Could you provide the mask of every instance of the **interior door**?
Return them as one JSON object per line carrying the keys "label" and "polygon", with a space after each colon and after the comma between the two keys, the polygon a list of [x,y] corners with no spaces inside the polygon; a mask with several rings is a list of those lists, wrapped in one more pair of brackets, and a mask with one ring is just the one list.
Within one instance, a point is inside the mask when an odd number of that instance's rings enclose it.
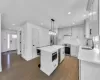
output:
{"label": "interior door", "polygon": [[10,42],[9,41],[10,45],[10,50],[16,50],[17,48],[17,34],[10,34],[9,38],[10,36],[9,40]]}
{"label": "interior door", "polygon": [[37,54],[36,50],[37,52],[36,47],[39,47],[39,33],[38,29],[34,28],[32,30],[32,44],[33,56],[37,56],[36,52]]}
{"label": "interior door", "polygon": [[33,46],[38,47],[39,45],[39,33],[38,29],[33,28],[32,31],[32,40]]}

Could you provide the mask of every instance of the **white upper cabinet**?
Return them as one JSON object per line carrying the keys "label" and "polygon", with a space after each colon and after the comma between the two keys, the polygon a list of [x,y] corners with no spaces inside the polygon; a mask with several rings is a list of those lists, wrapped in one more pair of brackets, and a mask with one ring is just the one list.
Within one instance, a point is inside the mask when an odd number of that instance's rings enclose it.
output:
{"label": "white upper cabinet", "polygon": [[93,15],[89,15],[88,19],[86,21],[86,27],[85,25],[86,29],[86,35],[87,39],[89,37],[97,36],[99,33],[99,25],[97,24],[99,24],[98,20],[99,22],[98,18],[99,20],[98,15],[98,0],[94,0],[93,5],[92,3],[91,11],[88,12]]}

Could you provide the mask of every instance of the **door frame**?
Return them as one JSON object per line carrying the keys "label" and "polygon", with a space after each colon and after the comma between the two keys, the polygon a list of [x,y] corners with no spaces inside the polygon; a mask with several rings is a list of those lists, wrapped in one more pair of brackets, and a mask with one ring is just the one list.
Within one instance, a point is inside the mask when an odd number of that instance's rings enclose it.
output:
{"label": "door frame", "polygon": [[21,55],[22,53],[22,30],[21,29],[17,31],[17,55]]}
{"label": "door frame", "polygon": [[0,15],[0,72],[2,72],[2,68],[1,57],[1,13]]}

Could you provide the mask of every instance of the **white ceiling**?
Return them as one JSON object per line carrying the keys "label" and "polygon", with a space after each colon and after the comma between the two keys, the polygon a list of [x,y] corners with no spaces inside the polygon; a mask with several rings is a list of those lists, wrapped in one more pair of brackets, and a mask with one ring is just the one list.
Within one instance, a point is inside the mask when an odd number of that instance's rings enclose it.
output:
{"label": "white ceiling", "polygon": [[[0,13],[2,13],[2,27],[13,27],[18,26],[26,22],[27,21],[31,22],[38,25],[41,25],[42,22],[44,24],[41,26],[50,27],[51,23],[50,25],[50,19],[53,18],[55,19],[55,26],[60,27],[65,27],[73,25],[72,23],[75,22],[76,25],[78,23],[85,18],[82,16],[87,13],[86,11],[87,1],[89,0],[0,0]],[[71,12],[70,16],[69,14],[68,16],[68,12]],[[11,25],[14,24],[16,25]]]}

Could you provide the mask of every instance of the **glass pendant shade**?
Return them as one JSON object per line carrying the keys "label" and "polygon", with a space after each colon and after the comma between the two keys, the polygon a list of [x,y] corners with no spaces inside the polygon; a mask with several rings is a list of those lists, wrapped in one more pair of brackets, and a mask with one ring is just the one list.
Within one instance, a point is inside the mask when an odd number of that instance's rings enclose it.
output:
{"label": "glass pendant shade", "polygon": [[56,35],[58,33],[51,31],[53,30],[49,30],[49,35]]}

